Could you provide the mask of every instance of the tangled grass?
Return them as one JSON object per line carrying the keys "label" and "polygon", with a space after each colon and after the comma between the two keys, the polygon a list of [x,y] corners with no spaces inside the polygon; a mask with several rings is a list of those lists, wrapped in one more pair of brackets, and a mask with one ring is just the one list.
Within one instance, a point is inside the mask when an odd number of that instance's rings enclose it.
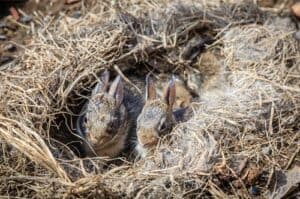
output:
{"label": "tangled grass", "polygon": [[[17,62],[10,65],[0,72],[0,123],[1,163],[0,192],[2,196],[37,198],[111,198],[124,197],[128,198],[157,197],[179,198],[210,197],[222,198],[233,197],[247,198],[257,194],[262,196],[275,190],[275,171],[288,169],[299,164],[299,119],[300,91],[299,42],[292,36],[296,29],[289,17],[281,18],[270,13],[261,11],[255,4],[220,3],[216,1],[204,2],[132,1],[114,3],[108,2],[92,2],[88,10],[83,6],[84,15],[78,19],[62,15],[56,18],[44,17],[37,14],[31,29],[34,35],[30,44],[24,47],[24,52]],[[198,91],[200,98],[191,106],[192,118],[186,122],[178,124],[170,134],[163,138],[153,154],[142,160],[131,161],[123,157],[113,161],[101,157],[93,158],[79,157],[80,149],[80,139],[76,136],[74,122],[85,99],[87,99],[99,73],[106,68],[125,76],[129,71],[138,69],[143,76],[152,68],[159,72],[183,74],[188,69],[200,74],[204,82]],[[200,53],[194,58],[182,55],[190,40],[196,37],[208,38],[212,41],[205,51],[215,55],[211,62],[203,61]],[[288,20],[290,24],[286,28],[277,28],[282,20]],[[257,187],[259,192],[253,194],[252,187]]]}

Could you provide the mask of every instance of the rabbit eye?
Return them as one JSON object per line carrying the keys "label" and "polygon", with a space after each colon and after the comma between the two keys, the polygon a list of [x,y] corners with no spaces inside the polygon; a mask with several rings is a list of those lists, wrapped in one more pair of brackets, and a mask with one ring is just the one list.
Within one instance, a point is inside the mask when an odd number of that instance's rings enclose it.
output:
{"label": "rabbit eye", "polygon": [[166,119],[164,119],[166,118],[162,119],[158,127],[158,131],[161,132],[165,131],[167,128]]}
{"label": "rabbit eye", "polygon": [[113,134],[116,130],[117,129],[119,128],[119,119],[117,117],[113,117],[109,123],[108,126],[108,132],[111,134]]}
{"label": "rabbit eye", "polygon": [[167,127],[166,123],[164,123],[160,126],[159,131],[164,131]]}
{"label": "rabbit eye", "polygon": [[113,118],[115,119],[112,121],[112,128],[118,128],[119,126],[119,122],[117,118]]}

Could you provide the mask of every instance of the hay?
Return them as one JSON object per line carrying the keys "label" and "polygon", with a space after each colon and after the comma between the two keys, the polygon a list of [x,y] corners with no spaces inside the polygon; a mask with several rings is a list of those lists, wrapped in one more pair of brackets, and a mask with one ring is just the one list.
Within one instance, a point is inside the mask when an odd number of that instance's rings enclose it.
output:
{"label": "hay", "polygon": [[[297,28],[291,24],[288,29],[276,28],[283,19],[268,13],[263,13],[255,4],[222,4],[213,0],[211,4],[184,2],[159,2],[129,1],[113,5],[106,2],[93,4],[85,15],[78,19],[62,16],[57,19],[47,17],[43,19],[37,15],[32,30],[34,34],[32,42],[24,47],[24,53],[15,65],[11,65],[0,72],[0,112],[1,167],[0,188],[0,195],[7,196],[40,198],[105,197],[109,198],[124,197],[172,197],[176,198],[187,197],[211,196],[222,198],[230,196],[251,197],[248,188],[254,185],[258,187],[261,195],[267,192],[272,182],[273,169],[288,169],[299,161],[299,155],[295,152],[299,146],[299,121],[300,90],[299,43],[292,37]],[[109,164],[110,160],[103,158],[80,158],[76,156],[80,140],[75,134],[74,122],[98,75],[104,68],[119,69],[126,76],[127,72],[133,69],[143,75],[152,69],[162,72],[171,72],[179,74],[191,69],[198,71],[205,81],[198,91],[200,98],[192,107],[193,118],[176,126],[170,135],[163,138],[153,154],[142,160],[130,161],[123,158],[119,161]],[[216,72],[206,73],[200,54],[182,57],[182,53],[194,37],[208,38],[214,42],[206,49],[219,60],[212,68]]]}

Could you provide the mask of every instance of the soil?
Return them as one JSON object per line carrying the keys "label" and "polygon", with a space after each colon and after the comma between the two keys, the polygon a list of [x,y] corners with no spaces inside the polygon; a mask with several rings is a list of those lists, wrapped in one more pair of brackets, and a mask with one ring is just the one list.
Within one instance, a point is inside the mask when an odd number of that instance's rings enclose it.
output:
{"label": "soil", "polygon": [[[43,0],[39,1],[31,0],[0,0],[0,70],[4,68],[6,64],[13,62],[18,56],[22,55],[22,46],[27,45],[32,37],[31,25],[34,23],[32,19],[37,16],[48,16],[57,17],[61,14],[65,14],[71,17],[77,18],[81,16],[81,6],[83,2],[79,0],[67,0],[63,1],[55,0]],[[34,24],[35,26],[39,24]]]}

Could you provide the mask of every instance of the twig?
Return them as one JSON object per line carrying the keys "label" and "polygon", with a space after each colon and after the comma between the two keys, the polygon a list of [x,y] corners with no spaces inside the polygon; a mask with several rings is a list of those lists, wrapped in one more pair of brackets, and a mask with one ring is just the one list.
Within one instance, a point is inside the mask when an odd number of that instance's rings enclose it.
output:
{"label": "twig", "polygon": [[289,168],[294,160],[296,156],[299,152],[300,151],[300,147],[299,146],[293,155],[292,155],[285,168],[285,170],[289,169]]}
{"label": "twig", "polygon": [[274,168],[273,166],[267,182],[266,187],[267,188],[269,188],[270,184],[274,174]]}
{"label": "twig", "polygon": [[116,71],[126,82],[132,86],[141,94],[142,94],[142,91],[134,84],[125,76],[117,65],[115,65],[113,66]]}

